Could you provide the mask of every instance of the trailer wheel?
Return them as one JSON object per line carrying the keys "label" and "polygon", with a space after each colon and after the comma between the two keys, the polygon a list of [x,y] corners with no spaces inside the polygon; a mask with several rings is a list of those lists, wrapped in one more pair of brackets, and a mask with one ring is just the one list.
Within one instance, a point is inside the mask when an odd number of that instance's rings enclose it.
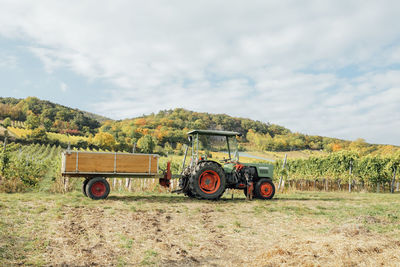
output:
{"label": "trailer wheel", "polygon": [[254,189],[254,194],[256,198],[267,200],[265,199],[272,199],[275,193],[275,187],[272,181],[268,179],[263,178],[256,182]]}
{"label": "trailer wheel", "polygon": [[220,198],[223,194],[226,188],[226,178],[223,170],[217,163],[209,161],[205,161],[198,164],[196,167],[194,175],[191,176],[189,180],[189,188],[194,197],[212,200]]}
{"label": "trailer wheel", "polygon": [[86,186],[89,180],[90,179],[85,179],[82,185],[82,193],[87,197],[88,196],[86,192]]}
{"label": "trailer wheel", "polygon": [[107,197],[110,191],[110,186],[106,179],[105,179],[101,177],[95,177],[97,178],[90,179],[87,184],[86,187],[86,192],[87,196],[95,200],[108,198]]}

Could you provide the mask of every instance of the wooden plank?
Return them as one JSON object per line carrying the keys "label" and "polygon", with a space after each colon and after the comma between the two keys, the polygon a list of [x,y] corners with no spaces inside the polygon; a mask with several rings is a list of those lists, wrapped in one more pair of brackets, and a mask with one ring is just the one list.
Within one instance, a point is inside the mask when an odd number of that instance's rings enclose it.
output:
{"label": "wooden plank", "polygon": [[66,159],[66,163],[65,168],[66,172],[75,172],[76,170],[76,153],[66,153],[65,155]]}
{"label": "wooden plank", "polygon": [[154,156],[151,156],[151,173],[154,174],[158,173],[158,157]]}
{"label": "wooden plank", "polygon": [[131,155],[117,154],[116,168],[116,172],[119,173],[148,173],[149,171],[149,159],[150,155],[143,155],[133,154]]}
{"label": "wooden plank", "polygon": [[[131,173],[154,174],[158,173],[158,155],[136,154],[107,153],[75,152],[71,152],[69,153],[65,153],[65,172],[71,172],[86,173]],[[77,156],[78,158],[78,165],[77,162]]]}
{"label": "wooden plank", "polygon": [[110,153],[110,154],[81,153],[81,151],[78,156],[78,171],[81,172],[114,172],[114,155]]}

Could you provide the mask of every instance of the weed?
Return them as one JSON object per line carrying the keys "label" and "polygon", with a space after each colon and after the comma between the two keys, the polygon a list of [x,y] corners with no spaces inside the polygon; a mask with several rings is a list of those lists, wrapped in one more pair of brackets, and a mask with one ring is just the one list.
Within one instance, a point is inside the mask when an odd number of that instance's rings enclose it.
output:
{"label": "weed", "polygon": [[155,263],[155,257],[159,254],[156,251],[152,250],[148,250],[146,251],[145,252],[145,256],[143,260],[142,260],[140,264],[143,265],[154,265]]}

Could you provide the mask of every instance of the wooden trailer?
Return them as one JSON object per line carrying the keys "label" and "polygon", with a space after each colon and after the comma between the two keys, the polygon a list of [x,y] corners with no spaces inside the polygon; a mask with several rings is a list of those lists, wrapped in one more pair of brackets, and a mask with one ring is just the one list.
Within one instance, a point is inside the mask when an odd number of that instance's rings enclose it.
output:
{"label": "wooden trailer", "polygon": [[93,199],[103,199],[107,197],[110,191],[110,187],[105,177],[132,178],[160,178],[160,184],[167,187],[169,186],[171,177],[170,166],[169,162],[165,174],[159,174],[159,170],[158,161],[159,155],[155,154],[124,153],[112,152],[92,152],[70,151],[62,152],[62,168],[61,172],[63,176],[70,177],[82,177],[86,178],[83,184],[83,193],[87,196]]}

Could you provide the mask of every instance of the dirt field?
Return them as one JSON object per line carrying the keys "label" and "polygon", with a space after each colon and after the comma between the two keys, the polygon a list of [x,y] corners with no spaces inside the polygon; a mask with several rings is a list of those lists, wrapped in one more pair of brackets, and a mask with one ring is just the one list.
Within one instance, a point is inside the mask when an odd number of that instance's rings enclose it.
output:
{"label": "dirt field", "polygon": [[237,194],[232,201],[230,193],[218,202],[193,200],[179,195],[161,194],[133,194],[112,192],[108,200],[102,201],[92,201],[83,197],[78,191],[64,195],[54,195],[46,193],[0,194],[0,266],[21,265],[104,266],[287,266],[400,266],[400,195],[357,193],[353,194],[316,192],[280,194],[272,201],[247,201]]}

